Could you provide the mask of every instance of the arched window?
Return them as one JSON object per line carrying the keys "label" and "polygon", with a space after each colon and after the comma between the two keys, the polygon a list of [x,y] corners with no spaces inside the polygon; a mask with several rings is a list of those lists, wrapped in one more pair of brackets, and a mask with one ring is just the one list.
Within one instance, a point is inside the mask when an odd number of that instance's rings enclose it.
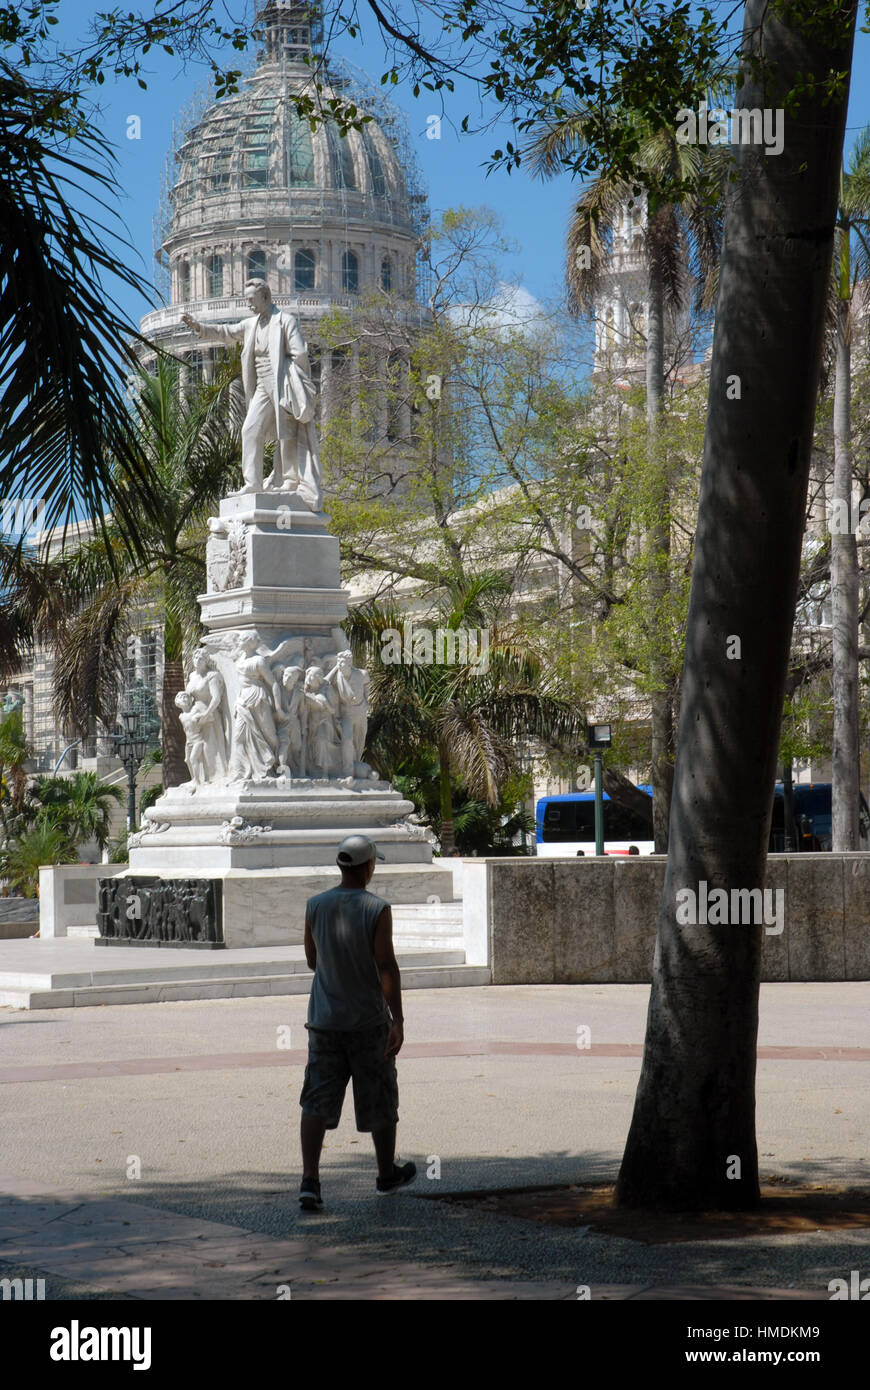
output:
{"label": "arched window", "polygon": [[381,288],[386,293],[390,293],[392,289],[392,267],[389,257],[384,257],[381,262],[381,269],[380,273],[381,279]]}
{"label": "arched window", "polygon": [[315,259],[314,252],[309,249],[301,249],[295,253],[294,268],[294,286],[296,291],[312,291],[315,286]]}
{"label": "arched window", "polygon": [[212,298],[223,297],[223,260],[221,255],[214,255],[209,258],[207,265],[207,273],[208,295]]}
{"label": "arched window", "polygon": [[642,248],[643,236],[643,212],[641,207],[637,206],[632,209],[631,218],[631,249],[634,254],[639,254]]}
{"label": "arched window", "polygon": [[185,303],[190,301],[190,267],[187,261],[183,260],[178,263],[178,283],[180,300]]}
{"label": "arched window", "polygon": [[266,279],[266,254],[264,249],[260,248],[255,248],[247,254],[247,272],[246,277],[248,280],[255,279]]}
{"label": "arched window", "polygon": [[359,258],[353,251],[344,251],[342,255],[341,267],[342,281],[342,288],[345,293],[356,294],[359,290]]}

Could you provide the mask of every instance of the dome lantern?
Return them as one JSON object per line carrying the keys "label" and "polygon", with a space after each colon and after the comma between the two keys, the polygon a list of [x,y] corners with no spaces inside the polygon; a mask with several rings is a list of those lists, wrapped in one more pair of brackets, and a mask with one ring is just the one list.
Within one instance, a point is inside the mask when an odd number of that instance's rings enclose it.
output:
{"label": "dome lantern", "polygon": [[297,0],[268,0],[258,8],[255,24],[255,34],[262,37],[264,45],[263,58],[264,63],[282,63],[308,65],[321,45],[323,35],[322,18],[316,5],[302,4]]}

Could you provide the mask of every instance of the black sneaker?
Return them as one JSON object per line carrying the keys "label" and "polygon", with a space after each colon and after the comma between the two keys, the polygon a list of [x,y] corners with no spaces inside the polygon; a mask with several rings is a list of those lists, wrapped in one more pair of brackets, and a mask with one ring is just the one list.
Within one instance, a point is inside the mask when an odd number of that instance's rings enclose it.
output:
{"label": "black sneaker", "polygon": [[392,1176],[387,1179],[377,1178],[376,1189],[378,1195],[385,1195],[393,1192],[413,1181],[417,1172],[416,1166],[412,1161],[400,1166],[394,1163]]}
{"label": "black sneaker", "polygon": [[299,1204],[302,1211],[315,1211],[323,1206],[320,1181],[309,1178],[302,1178],[299,1195]]}

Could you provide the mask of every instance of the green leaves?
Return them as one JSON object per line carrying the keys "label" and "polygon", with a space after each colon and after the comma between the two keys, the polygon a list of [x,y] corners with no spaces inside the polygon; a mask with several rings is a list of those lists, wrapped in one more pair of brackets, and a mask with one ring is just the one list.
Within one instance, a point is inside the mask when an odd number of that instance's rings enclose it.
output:
{"label": "green leaves", "polygon": [[369,670],[373,684],[368,746],[372,760],[388,775],[406,763],[409,748],[426,749],[439,760],[443,792],[446,772],[473,798],[492,807],[499,803],[500,791],[516,768],[515,742],[533,736],[543,743],[581,740],[585,732],[585,718],[551,691],[545,671],[530,640],[499,621],[499,612],[511,585],[503,573],[482,571],[472,577],[460,571],[442,577],[438,605],[432,604],[426,617],[415,616],[414,628],[486,636],[487,663],[455,660],[463,645],[435,650],[431,661],[412,640],[398,662],[388,644],[391,632],[405,631],[406,619],[393,608],[372,602],[354,609],[346,625],[360,662]]}
{"label": "green leaves", "polygon": [[39,869],[43,865],[76,863],[77,853],[66,826],[41,820],[31,828],[22,830],[0,848],[0,871],[14,894],[30,898],[36,897],[39,883]]}
{"label": "green leaves", "polygon": [[124,804],[124,793],[118,785],[100,782],[95,772],[78,771],[67,777],[40,777],[33,792],[40,805],[36,817],[37,828],[42,824],[61,830],[73,845],[85,844],[93,839],[103,850],[109,839],[112,806]]}

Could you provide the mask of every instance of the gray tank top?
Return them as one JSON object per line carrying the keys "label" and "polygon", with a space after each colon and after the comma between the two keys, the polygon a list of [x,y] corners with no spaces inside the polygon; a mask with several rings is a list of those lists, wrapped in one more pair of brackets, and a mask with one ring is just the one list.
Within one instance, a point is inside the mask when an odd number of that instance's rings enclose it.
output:
{"label": "gray tank top", "polygon": [[317,956],[316,967],[309,1002],[307,1026],[331,1030],[355,1031],[375,1026],[391,1018],[383,993],[373,951],[375,924],[388,903],[366,890],[335,887],[308,900],[307,911]]}

